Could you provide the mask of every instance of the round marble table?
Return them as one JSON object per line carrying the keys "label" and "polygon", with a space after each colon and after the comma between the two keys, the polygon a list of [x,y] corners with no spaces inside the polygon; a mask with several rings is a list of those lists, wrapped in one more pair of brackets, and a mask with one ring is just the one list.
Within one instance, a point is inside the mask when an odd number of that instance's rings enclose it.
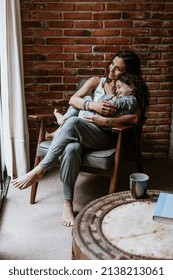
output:
{"label": "round marble table", "polygon": [[129,191],[116,193],[105,196],[95,200],[88,204],[76,217],[73,228],[73,240],[72,245],[73,259],[103,260],[120,259],[173,259],[173,224],[170,224],[155,222],[152,217],[157,199],[160,191],[154,190],[149,190],[145,199],[134,199]]}

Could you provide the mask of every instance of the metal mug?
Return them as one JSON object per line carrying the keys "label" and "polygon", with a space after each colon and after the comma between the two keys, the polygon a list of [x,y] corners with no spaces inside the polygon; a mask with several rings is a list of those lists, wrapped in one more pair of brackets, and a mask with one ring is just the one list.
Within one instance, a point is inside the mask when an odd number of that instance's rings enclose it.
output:
{"label": "metal mug", "polygon": [[149,178],[150,177],[146,174],[142,173],[134,173],[130,175],[130,187],[131,193],[133,198],[137,199],[144,198],[146,194],[148,186]]}

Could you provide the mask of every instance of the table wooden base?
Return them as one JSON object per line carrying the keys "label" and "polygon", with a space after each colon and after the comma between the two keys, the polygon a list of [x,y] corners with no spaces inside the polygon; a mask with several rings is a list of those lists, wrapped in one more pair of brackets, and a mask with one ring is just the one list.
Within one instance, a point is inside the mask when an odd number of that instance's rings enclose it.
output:
{"label": "table wooden base", "polygon": [[145,199],[141,199],[135,200],[129,191],[111,194],[95,200],[86,206],[76,217],[73,229],[73,241],[72,243],[73,259],[105,260],[118,259],[173,259],[173,224],[160,223],[153,221],[152,216],[157,199],[160,192],[161,191],[153,190],[148,191]]}

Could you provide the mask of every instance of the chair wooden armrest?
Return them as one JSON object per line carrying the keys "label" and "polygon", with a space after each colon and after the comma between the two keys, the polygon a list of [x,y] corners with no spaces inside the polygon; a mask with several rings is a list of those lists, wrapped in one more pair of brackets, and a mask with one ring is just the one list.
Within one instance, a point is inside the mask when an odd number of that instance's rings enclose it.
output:
{"label": "chair wooden armrest", "polygon": [[30,115],[29,114],[28,119],[34,121],[39,122],[43,120],[55,120],[55,118],[54,114],[32,114],[34,115]]}
{"label": "chair wooden armrest", "polygon": [[38,123],[40,123],[40,127],[39,132],[38,141],[37,145],[41,143],[43,141],[45,141],[45,134],[48,127],[50,128],[51,127],[56,127],[57,129],[58,125],[57,122],[55,118],[54,114],[32,114],[34,115],[29,115],[28,118],[29,120],[34,121]]}
{"label": "chair wooden armrest", "polygon": [[137,125],[135,124],[133,125],[123,125],[116,127],[112,127],[112,132],[119,132],[117,133],[129,130],[136,128]]}

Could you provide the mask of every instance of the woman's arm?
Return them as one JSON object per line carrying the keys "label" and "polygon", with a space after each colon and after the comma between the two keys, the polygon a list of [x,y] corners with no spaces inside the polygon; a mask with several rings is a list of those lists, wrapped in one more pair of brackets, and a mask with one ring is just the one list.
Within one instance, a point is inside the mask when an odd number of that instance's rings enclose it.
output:
{"label": "woman's arm", "polygon": [[[100,78],[98,77],[93,77],[89,79],[88,79],[82,87],[74,94],[72,96],[69,101],[69,105],[71,105],[79,110],[82,109],[82,106],[84,103],[83,97],[90,94],[91,96],[92,91],[94,91],[98,86],[100,82]],[[112,115],[115,111],[115,106],[108,101],[104,100],[97,102],[89,102],[88,110],[97,112],[98,113],[103,115],[108,116]]]}
{"label": "woman's arm", "polygon": [[119,125],[127,125],[140,123],[139,122],[141,114],[141,112],[140,108],[137,108],[133,114],[123,115],[119,117],[112,118],[112,123],[111,127],[115,127]]}
{"label": "woman's arm", "polygon": [[91,95],[92,91],[96,89],[99,84],[100,80],[100,78],[98,77],[91,77],[93,78],[89,78],[84,84],[77,92],[73,94],[69,101],[69,105],[70,105],[78,109],[81,109],[84,102],[83,97],[87,95]]}
{"label": "woman's arm", "polygon": [[140,117],[141,115],[141,111],[139,107],[138,107],[133,114],[124,115],[117,117],[104,117],[99,115],[95,115],[91,117],[85,117],[86,120],[95,124],[99,126],[117,127],[119,126],[126,125],[135,124],[139,123]]}

